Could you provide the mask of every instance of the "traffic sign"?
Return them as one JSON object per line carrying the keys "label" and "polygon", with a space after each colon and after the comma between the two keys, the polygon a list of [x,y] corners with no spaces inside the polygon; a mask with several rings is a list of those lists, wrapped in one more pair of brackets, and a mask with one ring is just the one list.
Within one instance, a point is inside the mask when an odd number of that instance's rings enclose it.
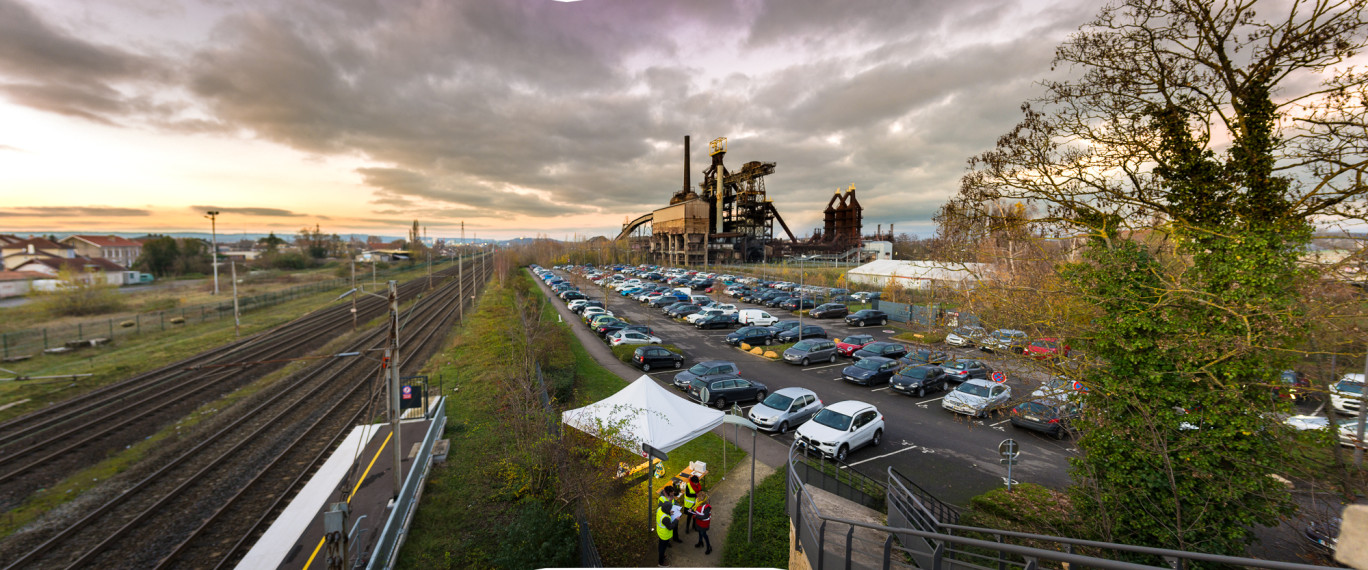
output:
{"label": "traffic sign", "polygon": [[998,448],[999,453],[1003,458],[1012,459],[1019,455],[1019,448],[1017,442],[1012,439],[1006,439],[1001,442]]}
{"label": "traffic sign", "polygon": [[996,383],[1005,383],[1007,380],[1007,376],[1005,372],[999,371],[994,371],[991,376],[992,381]]}

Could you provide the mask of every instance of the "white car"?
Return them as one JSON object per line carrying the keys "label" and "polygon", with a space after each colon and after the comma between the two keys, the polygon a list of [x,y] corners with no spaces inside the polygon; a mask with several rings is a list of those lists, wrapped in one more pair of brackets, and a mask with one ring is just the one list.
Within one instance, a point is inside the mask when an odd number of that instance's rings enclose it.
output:
{"label": "white car", "polygon": [[608,311],[602,307],[588,307],[583,310],[581,314],[583,319],[587,321],[591,319],[598,314],[607,313]]}
{"label": "white car", "polygon": [[992,411],[1006,405],[1011,397],[1011,387],[1006,385],[984,380],[974,379],[962,383],[942,399],[942,407],[953,412],[979,417],[985,417]]}
{"label": "white car", "polygon": [[608,337],[611,346],[628,345],[660,344],[663,340],[653,335],[649,335],[638,331],[624,330],[612,334]]}
{"label": "white car", "polygon": [[1359,414],[1365,386],[1364,375],[1360,373],[1345,374],[1338,382],[1331,386],[1330,393],[1331,406],[1338,413],[1355,416]]}
{"label": "white car", "polygon": [[580,307],[584,305],[589,302],[589,299],[577,299],[571,301],[567,306],[567,308],[574,312]]}
{"label": "white car", "polygon": [[830,405],[815,414],[811,420],[802,424],[795,432],[795,439],[809,451],[815,451],[844,462],[850,452],[865,445],[878,445],[882,438],[884,427],[884,418],[874,405],[854,400],[847,400]]}
{"label": "white car", "polygon": [[[1283,420],[1285,424],[1298,430],[1325,429],[1329,428],[1331,420],[1325,416],[1302,415],[1294,415]],[[1336,422],[1338,439],[1342,446],[1354,447],[1357,439],[1357,418],[1337,420]]]}
{"label": "white car", "polygon": [[723,314],[722,310],[714,309],[706,309],[686,316],[685,319],[688,324],[695,324],[702,319],[713,316]]}
{"label": "white car", "polygon": [[962,347],[969,347],[974,346],[980,342],[987,333],[983,327],[960,327],[955,329],[945,337],[945,342],[953,346]]}

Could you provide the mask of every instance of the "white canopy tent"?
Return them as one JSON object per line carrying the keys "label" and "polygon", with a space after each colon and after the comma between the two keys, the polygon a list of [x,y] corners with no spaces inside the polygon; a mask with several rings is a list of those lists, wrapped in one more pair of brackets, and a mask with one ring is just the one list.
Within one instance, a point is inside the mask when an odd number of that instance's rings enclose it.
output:
{"label": "white canopy tent", "polygon": [[614,443],[637,454],[643,454],[641,444],[646,443],[662,451],[668,452],[722,424],[724,413],[689,401],[660,386],[647,376],[643,375],[623,389],[611,396],[588,406],[562,412],[562,422],[567,425]]}

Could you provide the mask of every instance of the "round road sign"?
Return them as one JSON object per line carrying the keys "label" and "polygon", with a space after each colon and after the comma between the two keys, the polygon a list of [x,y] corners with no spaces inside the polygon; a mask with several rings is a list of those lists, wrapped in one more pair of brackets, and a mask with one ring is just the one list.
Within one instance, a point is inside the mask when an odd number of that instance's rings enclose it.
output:
{"label": "round road sign", "polygon": [[994,371],[991,376],[991,380],[996,383],[1002,383],[1006,382],[1007,378],[1006,373],[1001,371]]}
{"label": "round road sign", "polygon": [[1001,442],[998,448],[1000,456],[1010,459],[1019,455],[1019,450],[1017,442],[1012,439],[1006,439]]}

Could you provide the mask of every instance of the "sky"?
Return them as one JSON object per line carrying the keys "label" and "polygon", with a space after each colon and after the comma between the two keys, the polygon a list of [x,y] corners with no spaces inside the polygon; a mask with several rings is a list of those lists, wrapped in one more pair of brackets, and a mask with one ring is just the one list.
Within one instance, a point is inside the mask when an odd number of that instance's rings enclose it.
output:
{"label": "sky", "polygon": [[778,163],[765,185],[780,214],[801,238],[821,225],[821,211],[835,189],[856,186],[867,234],[878,225],[927,237],[934,233],[933,213],[957,188],[969,157],[986,150],[1020,118],[1020,104],[1043,93],[1039,81],[1069,71],[1050,69],[1054,47],[1093,16],[1100,4],[1083,0],[583,0],[576,2],[539,0],[0,0],[0,231],[207,231],[206,210],[216,210],[218,232],[292,232],[317,224],[325,233],[404,235],[415,218],[434,236],[484,238],[613,236],[626,220],[660,207],[683,185],[683,136],[691,135],[694,184],[709,164],[708,140],[727,137],[729,169],[753,160]]}

